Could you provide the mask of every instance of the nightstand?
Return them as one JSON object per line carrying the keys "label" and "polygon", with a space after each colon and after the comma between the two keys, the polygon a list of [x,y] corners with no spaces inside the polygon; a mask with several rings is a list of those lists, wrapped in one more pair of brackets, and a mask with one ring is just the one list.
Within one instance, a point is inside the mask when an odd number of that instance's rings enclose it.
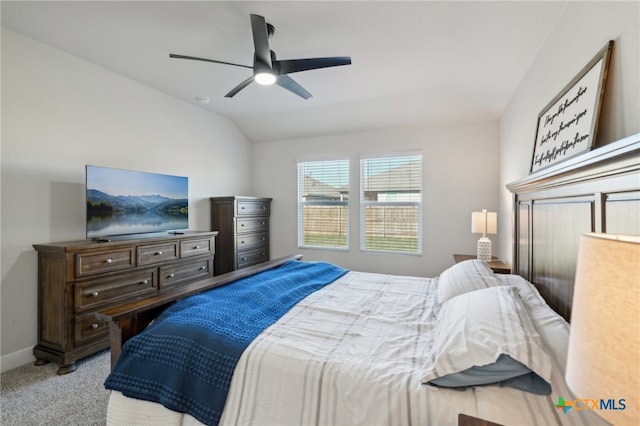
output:
{"label": "nightstand", "polygon": [[[511,269],[506,264],[496,257],[494,255],[491,262],[488,262],[488,264],[495,273],[506,274],[511,274]],[[477,259],[477,255],[457,254],[453,254],[454,259],[456,264],[457,263],[467,260],[473,259]]]}
{"label": "nightstand", "polygon": [[459,412],[458,419],[458,426],[502,426],[502,425],[489,421],[481,419],[468,415]]}

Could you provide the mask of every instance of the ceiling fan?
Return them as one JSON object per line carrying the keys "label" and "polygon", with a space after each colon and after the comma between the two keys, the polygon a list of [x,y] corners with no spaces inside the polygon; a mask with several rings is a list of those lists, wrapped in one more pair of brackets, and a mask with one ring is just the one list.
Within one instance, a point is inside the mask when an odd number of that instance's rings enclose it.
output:
{"label": "ceiling fan", "polygon": [[351,58],[347,56],[343,57],[331,57],[285,60],[277,60],[274,51],[269,48],[269,39],[275,32],[274,26],[266,22],[264,17],[254,14],[250,15],[255,50],[253,66],[239,64],[210,59],[174,54],[169,54],[170,58],[194,60],[230,65],[252,69],[253,75],[238,85],[224,96],[231,98],[254,81],[263,85],[267,85],[275,83],[284,88],[305,99],[309,99],[312,95],[288,75],[292,73],[322,68],[346,65],[351,65]]}

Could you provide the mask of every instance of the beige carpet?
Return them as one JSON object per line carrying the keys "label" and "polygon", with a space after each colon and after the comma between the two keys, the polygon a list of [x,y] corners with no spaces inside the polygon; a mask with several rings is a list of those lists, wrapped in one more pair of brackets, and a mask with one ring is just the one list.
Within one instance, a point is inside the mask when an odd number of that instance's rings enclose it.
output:
{"label": "beige carpet", "polygon": [[56,374],[57,365],[50,363],[42,366],[26,365],[3,373],[0,378],[0,401],[1,419],[0,424],[9,426],[46,425],[105,425],[107,405],[109,394],[103,385],[110,369],[110,355],[107,350],[77,362],[78,366],[75,372],[60,376]]}

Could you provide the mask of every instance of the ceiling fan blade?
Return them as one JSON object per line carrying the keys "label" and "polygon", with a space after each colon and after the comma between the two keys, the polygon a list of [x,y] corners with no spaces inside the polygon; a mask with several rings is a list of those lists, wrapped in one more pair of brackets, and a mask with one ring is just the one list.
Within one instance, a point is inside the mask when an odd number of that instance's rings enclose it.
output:
{"label": "ceiling fan blade", "polygon": [[312,94],[305,89],[299,84],[290,77],[282,74],[277,77],[276,83],[280,86],[284,88],[305,99],[305,100],[311,98]]}
{"label": "ceiling fan blade", "polygon": [[241,83],[234,88],[228,93],[224,96],[230,98],[234,96],[239,92],[250,84],[254,81],[254,77],[252,76]]}
{"label": "ceiling fan blade", "polygon": [[266,65],[271,69],[272,67],[270,48],[269,46],[267,25],[264,17],[254,14],[250,14],[255,52],[255,56],[256,60]]}
{"label": "ceiling fan blade", "polygon": [[351,63],[351,57],[327,57],[323,58],[316,58],[300,59],[276,61],[277,66],[280,74],[286,74],[310,70],[337,66],[350,65]]}
{"label": "ceiling fan blade", "polygon": [[169,57],[172,58],[182,59],[193,60],[208,62],[216,63],[235,66],[252,69],[254,68],[250,66],[233,63],[221,61],[210,59],[195,57],[176,54],[169,54]]}

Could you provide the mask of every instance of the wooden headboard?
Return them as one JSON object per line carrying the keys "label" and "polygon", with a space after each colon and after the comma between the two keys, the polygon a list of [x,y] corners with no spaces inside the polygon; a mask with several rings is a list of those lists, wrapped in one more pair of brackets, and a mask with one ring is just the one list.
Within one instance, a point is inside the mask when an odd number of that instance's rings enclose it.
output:
{"label": "wooden headboard", "polygon": [[587,232],[597,232],[617,234],[640,235],[640,133],[595,149],[530,175],[506,186],[513,193],[514,231],[514,242],[513,271],[534,284],[550,306],[569,322],[571,315],[572,299],[579,240],[580,235]]}

